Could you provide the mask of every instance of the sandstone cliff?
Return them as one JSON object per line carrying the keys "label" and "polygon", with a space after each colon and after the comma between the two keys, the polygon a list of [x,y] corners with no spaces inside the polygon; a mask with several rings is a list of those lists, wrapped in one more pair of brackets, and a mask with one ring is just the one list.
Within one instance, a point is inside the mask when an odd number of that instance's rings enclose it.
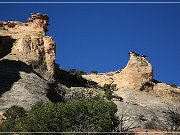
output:
{"label": "sandstone cliff", "polygon": [[144,58],[137,56],[139,57],[130,57],[130,59],[128,63],[124,69],[114,72],[99,74],[95,75],[95,74],[86,75],[82,76],[87,79],[91,79],[93,81],[97,82],[102,86],[105,84],[116,84],[117,86],[117,88],[124,89],[135,89],[139,88],[144,84],[152,80],[153,79],[152,66],[148,61],[148,60]]}
{"label": "sandstone cliff", "polygon": [[38,14],[32,14],[32,18],[28,18],[28,22],[26,23],[19,22],[15,21],[11,21],[5,22],[1,21],[0,24],[0,58],[2,59],[6,59],[25,62],[25,63],[29,65],[31,64],[35,70],[41,66],[41,69],[49,71],[50,73],[54,73],[55,55],[55,44],[54,40],[50,37],[45,35],[47,28],[49,19],[48,15],[36,13]]}
{"label": "sandstone cliff", "polygon": [[98,83],[101,87],[102,86],[105,84],[116,84],[116,85],[118,89],[115,93],[119,95],[120,97],[119,91],[129,90],[132,91],[136,90],[139,91],[145,91],[150,93],[156,96],[159,96],[165,98],[179,100],[180,93],[180,89],[178,88],[171,87],[171,86],[164,83],[159,82],[154,80],[153,77],[153,68],[151,64],[148,60],[145,55],[140,56],[137,53],[133,52],[129,52],[130,58],[127,64],[124,69],[113,72],[106,73],[96,74],[83,75],[83,77],[89,80],[91,80]]}
{"label": "sandstone cliff", "polygon": [[54,74],[55,70],[55,43],[52,37],[46,36],[46,33],[49,19],[48,15],[36,13],[35,14],[31,14],[31,18],[28,18],[26,23],[15,21],[7,21],[9,22],[0,21],[0,111],[3,111],[13,105],[18,105],[28,109],[32,105],[39,101],[48,102],[54,102],[62,100],[62,95],[58,93],[56,89],[63,90],[55,84]]}
{"label": "sandstone cliff", "polygon": [[168,124],[164,122],[168,117],[163,112],[170,108],[179,106],[180,100],[180,89],[155,80],[153,77],[153,68],[151,64],[147,59],[145,55],[139,56],[139,54],[133,52],[129,52],[130,58],[124,69],[108,73],[83,75],[84,78],[73,75],[56,66],[55,61],[55,43],[52,37],[46,36],[46,33],[49,19],[47,15],[38,13],[30,15],[31,16],[26,23],[18,22],[16,21],[0,22],[0,112],[3,112],[13,105],[17,105],[29,109],[34,104],[39,101],[48,102],[58,102],[67,99],[76,98],[78,99],[85,96],[87,99],[93,95],[103,95],[104,93],[97,85],[103,86],[105,84],[116,84],[118,89],[113,93],[123,98],[121,101],[113,99],[118,108],[118,115],[124,114],[127,117],[132,117],[130,123],[133,122],[137,127],[146,128],[148,124],[155,126]]}
{"label": "sandstone cliff", "polygon": [[[36,14],[31,14],[31,18],[28,18],[26,23],[15,21],[7,21],[9,22],[0,21],[0,113],[6,110],[13,105],[21,106],[28,109],[34,104],[39,101],[48,102],[57,102],[68,99],[73,97],[73,93],[84,91],[89,88],[84,88],[85,85],[87,85],[87,81],[84,79],[71,74],[64,70],[59,68],[55,63],[55,51],[56,47],[55,42],[52,37],[46,35],[49,18],[46,14],[34,13]],[[80,87],[80,91],[78,88],[75,87]]]}
{"label": "sandstone cliff", "polygon": [[[137,53],[129,52],[130,58],[124,69],[113,72],[95,74],[83,75],[84,78],[91,80],[97,83],[101,86],[105,84],[116,84],[117,90],[113,92],[113,95],[122,97],[123,101],[119,101],[118,99],[112,99],[117,106],[118,110],[117,114],[120,118],[122,114],[131,119],[125,124],[129,125],[133,123],[133,126],[142,128],[141,129],[152,128],[156,129],[161,128],[164,126],[169,126],[168,119],[170,118],[164,112],[168,111],[168,108],[176,108],[180,107],[179,102],[180,104],[180,89],[171,86],[153,79],[153,68],[148,60],[145,55],[140,56]],[[145,129],[140,131],[146,131]]]}

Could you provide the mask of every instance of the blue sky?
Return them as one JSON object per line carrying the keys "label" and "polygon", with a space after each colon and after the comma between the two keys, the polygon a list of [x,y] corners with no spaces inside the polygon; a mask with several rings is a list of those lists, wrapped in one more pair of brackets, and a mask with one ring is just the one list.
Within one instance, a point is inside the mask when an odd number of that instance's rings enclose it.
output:
{"label": "blue sky", "polygon": [[37,12],[48,14],[50,18],[50,23],[49,30],[47,34],[53,36],[57,46],[56,62],[59,63],[62,68],[67,69],[73,68],[89,72],[92,70],[97,70],[100,72],[109,72],[124,68],[129,58],[127,53],[130,51],[135,51],[141,54],[146,54],[154,69],[154,78],[166,83],[175,83],[180,86],[180,10],[180,4],[4,4],[0,3],[0,20],[8,21],[9,20],[17,20],[26,22],[26,18],[30,17],[30,13]]}

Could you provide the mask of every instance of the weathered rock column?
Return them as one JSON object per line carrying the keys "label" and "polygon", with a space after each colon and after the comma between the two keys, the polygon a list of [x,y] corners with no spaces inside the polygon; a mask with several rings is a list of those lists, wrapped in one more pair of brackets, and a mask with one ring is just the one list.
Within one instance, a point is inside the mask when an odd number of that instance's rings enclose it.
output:
{"label": "weathered rock column", "polygon": [[54,68],[55,64],[54,66],[55,60],[55,43],[53,39],[51,38],[53,37],[49,37],[47,36],[43,38],[44,44],[45,56],[46,60],[45,58],[47,66],[47,70],[52,73],[54,73]]}

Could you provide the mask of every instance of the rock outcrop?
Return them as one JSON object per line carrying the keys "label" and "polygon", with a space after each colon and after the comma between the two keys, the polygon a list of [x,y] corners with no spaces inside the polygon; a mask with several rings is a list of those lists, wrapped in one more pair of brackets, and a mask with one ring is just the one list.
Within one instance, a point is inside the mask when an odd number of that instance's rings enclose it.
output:
{"label": "rock outcrop", "polygon": [[179,105],[180,101],[180,89],[166,84],[153,79],[153,70],[152,66],[147,59],[145,55],[140,56],[140,55],[134,52],[129,52],[130,58],[127,64],[124,69],[113,72],[95,74],[83,75],[83,77],[87,79],[95,82],[102,86],[105,84],[116,84],[117,90],[113,91],[115,95],[122,97],[123,101],[119,101],[119,100],[113,97],[113,101],[117,106],[118,110],[117,114],[121,119],[122,115],[130,120],[124,123],[128,125],[134,124],[131,127],[138,127],[141,129],[161,129],[164,125],[164,127],[168,127],[170,123],[173,125],[174,123],[168,121],[170,119],[165,112],[166,112],[171,108],[176,108],[180,107]]}
{"label": "rock outcrop", "polygon": [[34,104],[39,101],[48,102],[56,102],[62,100],[62,95],[57,93],[58,89],[62,90],[61,86],[56,84],[54,79],[55,69],[55,43],[52,37],[46,36],[46,33],[49,19],[48,15],[36,13],[31,15],[31,19],[29,17],[27,23],[18,22],[16,21],[0,22],[0,112],[5,110],[13,105],[21,106],[28,109]]}
{"label": "rock outcrop", "polygon": [[113,72],[97,74],[94,74],[84,75],[82,76],[88,80],[91,80],[98,83],[101,87],[102,86],[105,84],[116,84],[116,85],[118,89],[115,93],[120,96],[119,91],[130,90],[130,91],[134,90],[141,91],[145,91],[150,93],[154,95],[155,96],[159,96],[164,98],[167,99],[179,100],[180,102],[180,96],[179,98],[180,93],[180,89],[172,87],[171,86],[164,83],[159,82],[154,80],[153,77],[153,69],[151,63],[147,60],[147,56],[143,55],[141,56],[138,54],[134,52],[130,52],[129,54],[130,58],[127,64],[124,69]]}
{"label": "rock outcrop", "polygon": [[[131,119],[127,125],[132,123],[141,128],[157,128],[156,126],[162,127],[162,125],[168,125],[167,120],[170,118],[163,113],[168,111],[168,108],[174,108],[179,107],[180,99],[180,88],[171,86],[153,79],[153,69],[151,63],[147,60],[147,56],[143,55],[141,56],[134,52],[129,52],[130,59],[124,69],[113,72],[98,74],[83,75],[84,78],[69,73],[69,72],[59,68],[55,63],[55,43],[52,37],[46,36],[46,33],[49,19],[47,15],[43,14],[35,13],[28,19],[27,23],[24,23],[16,21],[10,21],[6,22],[0,21],[0,124],[5,119],[1,114],[13,105],[17,105],[29,109],[34,104],[39,101],[48,102],[57,102],[75,99],[88,98],[104,96],[104,92],[99,85],[102,86],[105,84],[116,84],[117,90],[113,93],[115,98],[113,100],[118,109],[117,115],[121,117],[122,113],[126,117]],[[118,101],[116,97],[120,97]]]}
{"label": "rock outcrop", "polygon": [[52,74],[54,73],[55,55],[55,44],[54,40],[50,37],[45,35],[47,29],[49,18],[47,15],[43,14],[36,13],[31,15],[33,17],[29,18],[27,23],[24,23],[15,21],[11,21],[5,22],[1,21],[0,24],[0,54],[1,52],[0,58],[2,59],[6,59],[25,62],[26,64],[31,65],[32,65],[34,69],[40,68],[41,66],[41,70],[46,70]]}
{"label": "rock outcrop", "polygon": [[102,86],[105,84],[116,84],[117,88],[122,89],[139,89],[145,84],[148,82],[153,80],[153,70],[152,66],[145,57],[142,57],[138,55],[135,53],[131,52],[130,54],[129,52],[130,58],[125,68],[121,70],[115,71],[117,72],[112,72],[100,74],[97,74],[83,75],[83,77],[89,80],[95,81],[96,82]]}

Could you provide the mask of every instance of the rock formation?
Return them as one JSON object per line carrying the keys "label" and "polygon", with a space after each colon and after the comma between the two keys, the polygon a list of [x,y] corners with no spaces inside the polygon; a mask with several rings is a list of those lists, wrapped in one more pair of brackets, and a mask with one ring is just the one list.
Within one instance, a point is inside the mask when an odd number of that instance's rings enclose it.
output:
{"label": "rock formation", "polygon": [[0,124],[4,119],[1,115],[2,113],[13,105],[17,105],[29,109],[34,104],[39,101],[48,102],[56,102],[74,99],[78,99],[83,97],[90,98],[93,96],[104,96],[104,92],[97,84],[101,86],[105,84],[117,84],[117,89],[114,94],[122,98],[119,100],[113,99],[117,106],[118,110],[117,116],[123,114],[127,117],[131,117],[133,121],[129,121],[142,128],[148,128],[149,124],[152,126],[157,126],[168,125],[164,121],[169,118],[163,113],[170,108],[179,106],[180,100],[180,88],[173,87],[164,83],[157,81],[153,78],[153,70],[152,66],[145,55],[140,55],[134,52],[129,53],[130,58],[124,69],[108,73],[83,75],[84,78],[71,74],[67,71],[58,68],[55,63],[55,43],[52,37],[46,36],[46,33],[49,19],[47,15],[38,13],[32,14],[26,23],[18,22],[16,21],[0,22]]}
{"label": "rock formation", "polygon": [[[153,70],[152,66],[147,59],[147,56],[143,55],[141,57],[138,53],[132,52],[129,53],[130,58],[127,64],[124,69],[113,72],[95,74],[83,75],[84,78],[91,80],[97,83],[101,86],[105,84],[117,84],[117,90],[112,93],[121,97],[122,97],[123,101],[119,101],[119,100],[114,98],[113,101],[117,106],[118,110],[117,115],[121,118],[122,114],[127,117],[131,119],[125,124],[129,125],[133,123],[133,126],[138,127],[141,129],[147,129],[147,128],[156,129],[164,127],[169,126],[168,119],[170,118],[163,112],[167,112],[169,108],[176,108],[180,107],[179,105],[180,101],[180,89],[166,84],[153,79]],[[147,131],[143,130],[141,131]]]}
{"label": "rock formation", "polygon": [[55,43],[52,37],[46,36],[46,33],[49,19],[48,15],[36,13],[35,14],[31,14],[31,18],[28,18],[28,22],[24,23],[16,21],[0,22],[0,111],[3,111],[13,105],[18,105],[23,107],[27,109],[34,104],[39,101],[48,102],[52,101],[53,102],[60,101],[62,96],[58,94],[56,90],[58,86],[54,84],[55,60]]}
{"label": "rock formation", "polygon": [[150,93],[156,96],[158,96],[170,99],[175,98],[173,99],[179,100],[180,90],[177,88],[171,87],[171,86],[164,83],[159,82],[154,80],[153,77],[153,69],[151,63],[147,60],[147,56],[143,55],[141,57],[138,53],[132,52],[129,53],[130,58],[127,64],[124,69],[116,71],[117,72],[112,72],[100,74],[95,74],[83,75],[83,77],[89,80],[91,80],[98,83],[101,87],[102,86],[105,84],[116,84],[118,91],[115,93],[118,94],[120,97],[119,91],[129,90],[133,91],[131,90],[145,91]]}
{"label": "rock formation", "polygon": [[41,67],[42,70],[46,70],[52,74],[54,73],[55,55],[55,43],[52,37],[46,36],[45,35],[47,29],[49,18],[47,15],[43,14],[36,13],[31,15],[33,17],[29,18],[27,23],[24,23],[15,21],[11,21],[5,22],[1,21],[0,24],[0,54],[1,52],[0,58],[2,59],[6,59],[25,62],[25,63],[29,65],[31,64],[35,69]]}
{"label": "rock formation", "polygon": [[89,79],[98,83],[102,86],[105,84],[116,84],[118,89],[141,89],[139,88],[148,82],[153,80],[153,71],[152,66],[145,57],[140,57],[137,53],[131,52],[128,54],[130,55],[130,59],[127,64],[125,68],[121,70],[114,72],[99,74],[95,75],[95,74],[86,75],[82,76],[87,79]]}

